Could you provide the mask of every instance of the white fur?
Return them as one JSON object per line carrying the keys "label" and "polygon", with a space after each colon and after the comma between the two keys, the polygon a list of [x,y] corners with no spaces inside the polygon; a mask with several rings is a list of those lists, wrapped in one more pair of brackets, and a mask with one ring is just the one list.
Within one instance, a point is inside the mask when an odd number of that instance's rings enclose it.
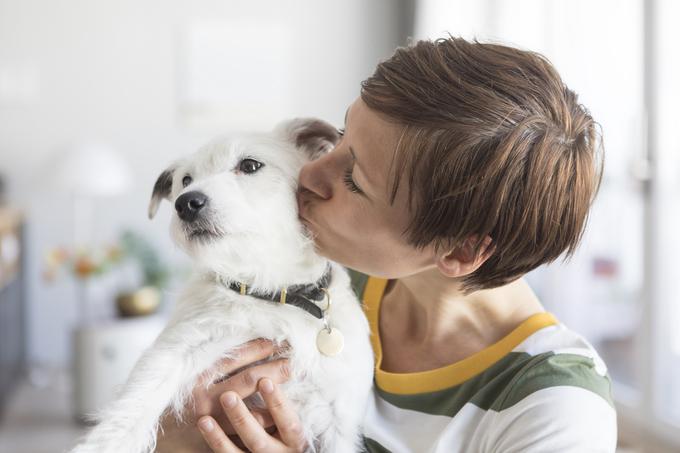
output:
{"label": "white fur", "polygon": [[[160,416],[169,408],[179,419],[199,378],[220,359],[234,356],[235,347],[255,338],[268,338],[277,343],[289,342],[291,378],[281,387],[300,416],[310,451],[333,452],[355,452],[361,449],[360,427],[372,382],[373,356],[369,340],[369,327],[360,305],[351,289],[348,275],[341,266],[332,263],[330,324],[344,333],[344,351],[336,357],[323,356],[317,349],[316,338],[324,323],[298,307],[273,303],[236,293],[216,281],[216,274],[227,281],[245,281],[253,290],[274,292],[285,286],[316,281],[322,276],[328,261],[315,253],[312,239],[298,220],[295,194],[299,169],[314,153],[294,145],[296,132],[305,126],[305,120],[294,120],[283,124],[269,134],[251,134],[219,139],[201,149],[192,157],[175,163],[171,194],[165,194],[172,203],[184,192],[199,190],[209,197],[210,226],[224,235],[207,243],[188,239],[178,215],[174,213],[171,228],[172,238],[196,263],[196,274],[182,293],[168,325],[137,363],[117,399],[97,416],[99,422],[71,452],[78,453],[140,453],[154,451]],[[248,175],[238,171],[239,163],[247,157],[265,164],[256,172]],[[181,179],[189,173],[194,181],[184,189]],[[246,402],[250,405],[263,405],[257,394]],[[154,214],[158,199],[152,201],[150,216]],[[209,376],[208,383],[220,376]]]}

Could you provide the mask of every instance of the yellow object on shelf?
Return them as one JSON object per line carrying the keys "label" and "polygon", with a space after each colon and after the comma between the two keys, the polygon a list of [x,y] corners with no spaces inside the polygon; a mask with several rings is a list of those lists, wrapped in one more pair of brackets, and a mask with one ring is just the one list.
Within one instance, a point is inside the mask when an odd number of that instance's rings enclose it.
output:
{"label": "yellow object on shelf", "polygon": [[116,299],[116,305],[120,316],[124,317],[141,316],[148,315],[155,312],[160,304],[161,294],[157,287],[149,286],[145,286],[133,292],[120,294]]}

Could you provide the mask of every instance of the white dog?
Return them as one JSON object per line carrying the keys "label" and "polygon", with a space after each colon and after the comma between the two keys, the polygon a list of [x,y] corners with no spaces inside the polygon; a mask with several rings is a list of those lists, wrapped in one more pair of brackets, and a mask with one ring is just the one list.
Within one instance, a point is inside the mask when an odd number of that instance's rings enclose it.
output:
{"label": "white dog", "polygon": [[[197,273],[181,296],[167,327],[137,363],[117,400],[97,416],[99,422],[72,452],[77,453],[137,453],[153,451],[160,417],[169,409],[180,419],[198,378],[218,360],[235,356],[236,346],[261,336],[277,343],[289,342],[290,380],[281,387],[299,414],[310,451],[333,452],[353,452],[361,450],[361,426],[373,376],[373,355],[369,340],[369,326],[344,269],[315,253],[313,240],[298,218],[296,193],[298,172],[304,163],[331,149],[339,137],[336,130],[325,122],[311,119],[297,119],[280,124],[273,132],[220,139],[203,147],[193,157],[175,163],[157,178],[148,213],[153,218],[163,197],[175,204],[171,228],[172,239],[194,259]],[[258,394],[245,403],[264,407]],[[209,376],[208,382],[219,380],[221,376]]]}

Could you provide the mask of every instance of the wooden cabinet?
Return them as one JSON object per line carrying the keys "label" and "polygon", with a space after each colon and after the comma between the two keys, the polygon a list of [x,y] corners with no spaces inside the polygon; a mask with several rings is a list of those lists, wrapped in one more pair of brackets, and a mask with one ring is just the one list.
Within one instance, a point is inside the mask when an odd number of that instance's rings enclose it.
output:
{"label": "wooden cabinet", "polygon": [[0,206],[0,413],[23,367],[25,358],[24,282],[23,274],[24,261],[23,224],[22,217],[19,211],[5,206]]}

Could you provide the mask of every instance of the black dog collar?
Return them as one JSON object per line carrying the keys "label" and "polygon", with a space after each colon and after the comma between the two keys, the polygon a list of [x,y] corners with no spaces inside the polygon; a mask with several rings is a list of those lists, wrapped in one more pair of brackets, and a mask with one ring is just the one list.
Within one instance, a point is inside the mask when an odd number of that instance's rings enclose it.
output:
{"label": "black dog collar", "polygon": [[245,283],[237,282],[231,282],[227,285],[219,279],[225,286],[240,294],[252,296],[263,300],[296,306],[303,309],[317,318],[322,319],[324,315],[323,310],[315,303],[323,300],[325,296],[324,290],[327,290],[331,280],[331,266],[328,262],[324,275],[315,283],[293,285],[273,294],[264,294],[249,291]]}

